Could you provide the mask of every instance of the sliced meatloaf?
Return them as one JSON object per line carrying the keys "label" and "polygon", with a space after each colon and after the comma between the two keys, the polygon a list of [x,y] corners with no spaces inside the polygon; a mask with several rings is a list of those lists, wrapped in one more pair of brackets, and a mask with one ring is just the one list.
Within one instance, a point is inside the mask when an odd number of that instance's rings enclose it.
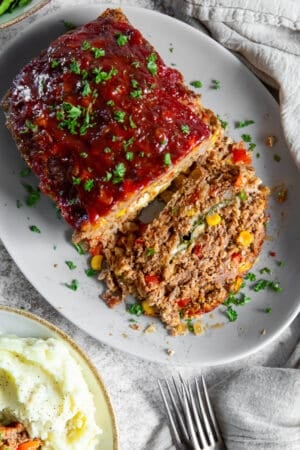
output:
{"label": "sliced meatloaf", "polygon": [[269,190],[261,182],[250,165],[251,158],[241,144],[234,144],[225,137],[223,146],[216,147],[214,152],[201,160],[187,176],[181,175],[176,188],[167,204],[158,216],[149,224],[131,223],[128,232],[119,233],[116,241],[104,251],[107,261],[107,268],[101,273],[109,288],[104,297],[108,304],[112,305],[129,293],[134,295],[143,305],[145,311],[157,314],[175,335],[180,328],[181,319],[193,318],[212,310],[226,299],[230,291],[239,286],[243,276],[253,265],[261,249],[265,235],[265,212]]}
{"label": "sliced meatloaf", "polygon": [[75,230],[74,241],[88,240],[91,248],[111,235],[121,223],[134,216],[165,188],[181,171],[186,170],[211,143],[212,137],[207,113],[202,109],[199,97],[184,84],[182,75],[176,70],[166,66],[160,56],[139,31],[130,24],[120,9],[108,9],[99,18],[56,39],[41,55],[34,59],[19,72],[2,103],[7,116],[7,124],[23,157],[40,179],[40,189],[55,201],[65,219]]}

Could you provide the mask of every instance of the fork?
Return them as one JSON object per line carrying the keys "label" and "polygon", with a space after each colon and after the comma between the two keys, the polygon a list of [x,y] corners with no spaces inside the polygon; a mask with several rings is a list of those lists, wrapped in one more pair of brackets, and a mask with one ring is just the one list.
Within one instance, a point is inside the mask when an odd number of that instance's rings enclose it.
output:
{"label": "fork", "polygon": [[165,380],[165,390],[163,385],[158,379],[158,383],[169,421],[174,444],[177,450],[226,450],[209,398],[205,381],[201,375],[201,387],[197,379],[194,380],[194,393],[192,388],[192,384],[185,381],[179,375],[179,382],[175,381],[174,377],[172,377],[174,387],[172,389],[168,380]]}

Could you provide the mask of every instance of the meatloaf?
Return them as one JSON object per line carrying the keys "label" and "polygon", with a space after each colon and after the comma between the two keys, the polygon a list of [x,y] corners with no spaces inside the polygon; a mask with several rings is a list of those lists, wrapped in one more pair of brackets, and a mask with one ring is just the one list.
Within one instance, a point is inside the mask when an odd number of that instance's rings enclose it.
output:
{"label": "meatloaf", "polygon": [[169,191],[170,199],[158,216],[151,222],[147,224],[135,222],[130,225],[127,232],[118,233],[116,241],[104,251],[108,265],[100,277],[106,281],[109,290],[103,295],[106,302],[112,306],[128,294],[132,294],[141,302],[146,313],[158,315],[174,335],[178,334],[181,327],[181,320],[194,318],[213,309],[227,298],[230,291],[236,290],[240,287],[243,275],[251,268],[257,258],[264,240],[266,219],[265,212],[269,189],[263,186],[250,164],[251,157],[241,143],[234,143],[228,138],[224,138],[223,143],[201,159],[189,174],[180,176],[174,184],[175,189]]}
{"label": "meatloaf", "polygon": [[74,241],[88,240],[91,248],[111,235],[121,223],[132,217],[170,184],[177,174],[188,168],[211,143],[212,134],[198,96],[185,85],[181,74],[173,68],[167,67],[150,43],[128,21],[120,9],[107,9],[99,18],[59,37],[44,51],[21,70],[14,80],[11,88],[2,102],[7,118],[7,125],[23,157],[40,180],[40,189],[54,200],[66,221],[75,229]]}

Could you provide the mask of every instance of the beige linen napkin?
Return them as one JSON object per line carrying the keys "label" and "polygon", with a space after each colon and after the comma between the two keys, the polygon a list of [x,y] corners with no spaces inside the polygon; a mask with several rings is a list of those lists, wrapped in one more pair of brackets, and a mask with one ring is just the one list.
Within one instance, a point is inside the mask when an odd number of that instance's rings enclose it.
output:
{"label": "beige linen napkin", "polygon": [[295,161],[300,169],[300,22],[300,0],[163,0],[159,3],[170,13],[197,26],[200,22],[206,26],[214,38],[227,48],[238,53],[258,76],[271,86],[279,90],[279,94],[281,117],[287,144]]}

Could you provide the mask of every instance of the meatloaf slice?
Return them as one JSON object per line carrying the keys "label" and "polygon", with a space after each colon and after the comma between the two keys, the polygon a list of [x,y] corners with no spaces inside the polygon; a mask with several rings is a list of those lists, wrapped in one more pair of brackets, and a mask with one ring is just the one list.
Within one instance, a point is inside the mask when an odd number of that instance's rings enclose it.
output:
{"label": "meatloaf slice", "polygon": [[205,114],[201,106],[199,96],[195,95],[183,82],[183,76],[176,70],[166,66],[160,56],[142,34],[130,24],[120,9],[108,9],[98,19],[59,37],[44,51],[23,68],[16,77],[2,104],[7,116],[7,124],[23,157],[40,179],[40,189],[55,201],[66,221],[75,229],[74,241],[88,240],[91,247],[110,236],[123,222],[132,217],[170,184],[177,174],[188,168],[211,143],[212,134],[204,119]]}
{"label": "meatloaf slice", "polygon": [[[176,335],[180,327],[181,319],[193,318],[213,309],[227,298],[229,292],[239,285],[243,276],[253,265],[259,253],[265,237],[265,210],[269,191],[255,174],[252,167],[239,161],[234,165],[234,158],[237,150],[243,150],[240,144],[233,144],[225,138],[226,145],[216,151],[223,157],[211,155],[207,160],[203,159],[187,177],[181,176],[178,188],[157,218],[148,224],[140,226],[133,224],[130,231],[119,235],[117,241],[105,250],[108,268],[101,275],[107,282],[109,290],[104,296],[108,304],[116,302],[116,295],[133,294],[143,305],[146,311],[152,310]],[[245,158],[249,156],[245,150]]]}

